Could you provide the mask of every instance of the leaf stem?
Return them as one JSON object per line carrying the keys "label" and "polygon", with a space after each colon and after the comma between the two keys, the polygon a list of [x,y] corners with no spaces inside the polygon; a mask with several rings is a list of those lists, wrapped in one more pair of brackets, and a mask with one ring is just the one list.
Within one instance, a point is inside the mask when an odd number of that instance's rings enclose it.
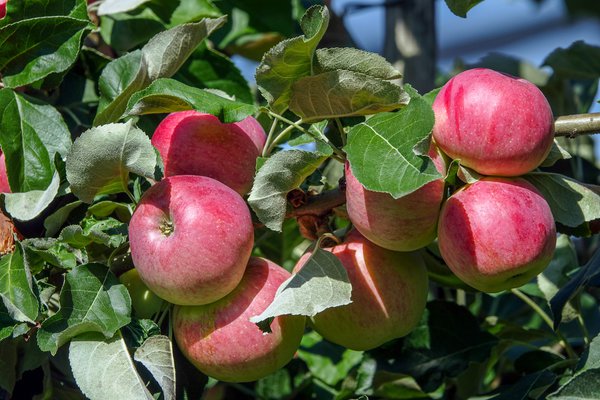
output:
{"label": "leaf stem", "polygon": [[554,124],[555,130],[555,136],[573,138],[583,135],[595,134],[600,133],[600,113],[589,113],[585,114],[580,114],[561,116],[556,119]]}
{"label": "leaf stem", "polygon": [[584,341],[586,347],[590,345],[591,340],[588,329],[587,328],[585,324],[585,322],[581,313],[578,313],[577,319],[581,327],[582,332]]}
{"label": "leaf stem", "polygon": [[[515,288],[511,289],[511,291],[513,294],[519,298],[534,310],[544,321],[550,328],[552,330],[554,330],[553,326],[554,326],[553,322],[549,315],[534,301],[528,296],[522,292]],[[562,346],[567,353],[569,358],[573,359],[577,358],[577,355],[562,333],[558,330],[554,331]]]}
{"label": "leaf stem", "polygon": [[272,124],[268,133],[267,138],[265,144],[263,148],[262,156],[264,157],[268,156],[268,154],[267,149],[270,148],[273,138],[274,133],[277,126],[278,120],[274,119],[273,118]]}
{"label": "leaf stem", "polygon": [[345,147],[346,143],[346,133],[344,130],[343,124],[339,118],[335,118],[335,120],[336,126],[340,134],[340,136],[342,140],[342,143]]}

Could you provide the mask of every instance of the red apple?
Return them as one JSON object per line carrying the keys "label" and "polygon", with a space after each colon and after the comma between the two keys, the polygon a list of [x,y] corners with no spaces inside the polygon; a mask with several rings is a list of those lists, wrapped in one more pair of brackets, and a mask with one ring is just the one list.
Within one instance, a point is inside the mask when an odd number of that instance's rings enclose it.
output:
{"label": "red apple", "polygon": [[6,16],[6,12],[7,4],[8,0],[0,0],[0,19],[5,17]]}
{"label": "red apple", "polygon": [[524,174],[538,167],[547,156],[552,146],[554,133],[553,115],[549,104],[541,91],[529,81],[487,69],[479,68],[465,71],[455,76],[442,87],[433,104],[435,123],[433,130],[433,137],[437,145],[451,158],[460,160],[461,164],[485,175],[508,176],[516,176]]}
{"label": "red apple", "polygon": [[[390,194],[368,190],[354,177],[350,166],[347,162],[345,166],[346,184],[346,205],[349,218],[355,227],[368,239],[378,245],[387,249],[397,251],[411,251],[425,246],[435,239],[437,222],[444,193],[444,180],[440,179],[428,183],[414,192],[395,200]],[[429,153],[438,171],[443,175],[445,171],[444,161],[433,145]]]}
{"label": "red apple", "polygon": [[6,168],[5,154],[4,153],[0,151],[0,193],[11,193],[11,190],[9,185],[7,173]]}
{"label": "red apple", "polygon": [[460,189],[446,201],[442,209],[438,229],[438,238],[441,255],[451,270],[462,280],[469,285],[484,292],[496,292],[520,286],[526,283],[546,268],[552,259],[556,241],[555,225],[551,211],[546,201],[534,186],[523,179],[495,178],[486,178]]}
{"label": "red apple", "polygon": [[253,246],[253,225],[248,207],[239,194],[216,180],[207,177],[187,175],[167,177],[146,191],[132,216],[129,227],[130,248],[133,262],[145,284],[158,296],[174,304],[191,305],[207,304],[223,297],[233,290],[241,279]]}
{"label": "red apple", "polygon": [[247,194],[251,188],[254,179],[256,159],[261,153],[266,140],[266,135],[260,124],[252,117],[248,117],[240,122],[225,124],[213,115],[200,113],[196,111],[184,111],[170,114],[157,126],[152,138],[152,143],[158,150],[163,160],[165,176],[181,175],[186,174],[208,176],[221,182],[243,195]]}
{"label": "red apple", "polygon": [[285,269],[266,259],[252,257],[249,262],[242,280],[237,288],[231,293],[217,302],[202,306],[178,306],[174,307],[173,332],[177,343],[183,354],[203,373],[219,380],[231,382],[244,382],[257,380],[278,370],[290,361],[298,348],[304,331],[305,317],[288,315],[276,317],[270,325],[272,332],[265,335],[254,323],[250,322],[250,318],[263,312],[272,302],[279,287],[291,275]]}
{"label": "red apple", "polygon": [[[327,309],[312,317],[312,324],[315,330],[327,340],[353,350],[369,350],[380,346],[390,340],[404,336],[413,330],[419,322],[424,311],[428,294],[428,275],[423,261],[416,252],[395,252],[380,247],[367,240],[357,231],[352,231],[342,244],[326,249],[338,257],[346,270],[352,287],[351,304]],[[311,253],[305,253],[294,267],[295,272],[299,271],[308,259]]]}

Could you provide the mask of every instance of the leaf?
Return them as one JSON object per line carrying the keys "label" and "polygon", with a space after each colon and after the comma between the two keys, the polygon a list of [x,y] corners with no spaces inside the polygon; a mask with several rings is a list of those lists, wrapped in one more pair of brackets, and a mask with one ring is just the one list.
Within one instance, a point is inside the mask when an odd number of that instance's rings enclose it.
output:
{"label": "leaf", "polygon": [[6,211],[15,219],[23,221],[28,221],[33,219],[42,213],[52,202],[58,193],[60,185],[60,178],[58,172],[54,172],[53,178],[48,187],[44,190],[33,190],[21,193],[4,193]]}
{"label": "leaf", "polygon": [[239,121],[256,112],[256,107],[251,104],[230,100],[203,89],[195,88],[174,80],[163,78],[155,81],[145,89],[138,92],[131,97],[124,115],[140,115],[158,113],[168,113],[193,109],[204,113],[208,113],[217,116],[222,122],[230,123]]}
{"label": "leaf", "polygon": [[327,157],[322,154],[298,150],[289,150],[276,153],[266,160],[264,164],[257,173],[248,201],[258,218],[269,229],[280,232],[284,221],[287,208],[287,194],[292,190],[299,187],[309,175],[313,173]]}
{"label": "leaf", "polygon": [[89,217],[82,221],[82,226],[76,225],[71,225],[64,228],[60,233],[59,240],[76,248],[83,248],[92,243],[96,243],[115,248],[126,242],[127,240],[128,229],[126,224],[113,218],[110,218],[98,220],[92,217]]}
{"label": "leaf", "polygon": [[561,287],[551,300],[549,301],[550,309],[552,313],[554,324],[554,328],[556,331],[562,320],[563,311],[567,303],[583,289],[589,285],[593,285],[600,286],[600,250],[596,250],[594,254],[582,268],[577,273],[573,275],[567,283]]}
{"label": "leaf", "polygon": [[107,340],[99,334],[89,333],[79,336],[72,341],[69,347],[69,361],[78,388],[91,400],[102,400],[112,398],[116,399],[141,400],[152,400],[153,398],[135,369],[134,363],[131,359],[124,341],[118,330],[113,338]]}
{"label": "leaf", "polygon": [[430,133],[434,123],[434,116],[431,107],[422,97],[412,97],[408,105],[399,111],[392,113],[383,113],[373,116],[363,123],[353,126],[348,133],[348,142],[345,148],[352,171],[355,177],[369,190],[389,193],[395,198],[411,193],[424,185],[441,177],[429,157],[417,155],[414,151],[414,147],[427,137]]}
{"label": "leaf", "polygon": [[560,145],[556,139],[555,139],[551,148],[550,152],[546,158],[540,166],[543,167],[549,167],[553,165],[557,162],[561,160],[566,160],[571,158],[571,154]]}
{"label": "leaf", "polygon": [[402,75],[396,68],[383,57],[378,54],[353,48],[324,48],[316,50],[315,55],[313,69],[313,74],[317,75],[322,73],[343,70],[360,73],[370,77],[388,80],[400,79]]}
{"label": "leaf", "polygon": [[531,395],[532,392],[541,392],[542,395],[557,379],[557,375],[548,370],[541,370],[541,371],[528,375],[519,379],[518,382],[508,387],[502,387],[498,394],[487,398],[487,400],[516,400],[520,399],[524,400],[531,399],[536,399],[541,397]]}
{"label": "leaf", "polygon": [[[3,76],[2,80],[6,88],[14,88],[31,84],[53,75],[58,76],[64,75],[77,59],[84,35],[94,28],[87,16],[86,9],[86,2],[82,0],[57,2],[50,4],[43,0],[32,0],[19,5],[11,9],[7,17],[3,18],[0,22],[0,68]],[[68,10],[69,5],[73,8]]]}
{"label": "leaf", "polygon": [[16,321],[33,323],[37,318],[39,311],[39,301],[33,290],[33,279],[27,261],[24,257],[24,250],[20,242],[16,242],[14,252],[3,256],[0,260],[0,297],[10,317]]}
{"label": "leaf", "polygon": [[576,399],[581,400],[588,399],[590,400],[597,399],[600,392],[600,337],[596,336],[592,341],[586,351],[582,356],[580,360],[581,365],[575,375],[565,383],[555,392],[548,397],[549,400],[572,400]]}
{"label": "leaf", "polygon": [[351,303],[351,292],[352,288],[346,271],[338,258],[330,252],[317,248],[311,255],[301,269],[281,284],[277,291],[273,301],[260,315],[250,318],[251,322],[258,323],[282,315],[302,315],[311,317],[328,308],[340,306]]}
{"label": "leaf", "polygon": [[0,394],[4,390],[11,394],[14,388],[16,381],[16,372],[18,359],[17,348],[17,342],[13,340],[0,341]]}
{"label": "leaf", "polygon": [[142,131],[132,125],[132,121],[122,124],[110,124],[93,128],[85,132],[75,141],[67,158],[66,167],[67,178],[70,183],[72,192],[84,202],[91,203],[96,195],[122,192],[127,188],[129,172],[142,176],[153,178],[156,163],[156,154],[148,136]]}
{"label": "leaf", "polygon": [[497,338],[481,329],[477,320],[466,308],[450,302],[438,301],[433,301],[428,303],[426,311],[420,325],[394,347],[374,350],[372,354],[378,361],[378,366],[382,371],[406,374],[414,377],[424,392],[429,393],[437,389],[443,382],[445,378],[455,377],[467,369],[471,362],[483,362],[489,358],[491,350],[498,342]]}
{"label": "leaf", "polygon": [[329,12],[326,7],[318,6],[311,6],[302,17],[301,25],[304,35],[281,41],[266,53],[256,71],[256,81],[260,91],[276,113],[283,113],[288,107],[293,83],[297,80],[311,74],[313,56],[316,48],[326,31],[329,23]]}
{"label": "leaf", "polygon": [[145,88],[158,78],[168,78],[175,74],[199,44],[215,30],[224,24],[225,17],[214,19],[204,19],[200,22],[180,25],[156,35],[140,50],[132,52],[109,63],[103,71],[99,81],[99,86],[101,97],[94,125],[100,125],[117,121],[122,115],[131,96],[136,92]]}
{"label": "leaf", "polygon": [[468,11],[476,5],[482,2],[484,0],[445,0],[448,7],[454,14],[465,19]]}
{"label": "leaf", "polygon": [[559,48],[553,51],[545,60],[543,65],[552,67],[554,74],[567,77],[571,80],[576,79],[591,79],[596,80],[600,75],[600,47],[589,44],[582,41],[576,41],[567,48]]}
{"label": "leaf", "polygon": [[410,97],[404,92],[400,86],[385,80],[368,76],[359,72],[340,70],[324,73],[299,79],[293,84],[289,108],[306,122],[340,117],[368,115],[397,109],[407,104]]}
{"label": "leaf", "polygon": [[106,266],[96,263],[91,263],[78,266],[65,275],[65,282],[60,295],[60,309],[57,313],[45,320],[37,334],[37,338],[40,349],[56,354],[58,348],[79,334],[90,332],[99,332],[107,338],[111,337],[122,327],[130,323],[131,305],[131,300],[126,288]]}
{"label": "leaf", "polygon": [[144,365],[151,373],[162,389],[165,400],[175,399],[175,367],[172,349],[172,344],[170,340],[167,336],[159,335],[148,338],[135,352],[134,359]]}
{"label": "leaf", "polygon": [[97,12],[98,16],[113,14],[125,12],[133,10],[150,0],[105,0],[100,3]]}
{"label": "leaf", "polygon": [[75,248],[55,238],[34,238],[32,239],[26,239],[23,243],[27,252],[27,257],[31,258],[35,256],[39,257],[45,262],[53,266],[69,270],[75,268],[78,264],[82,264],[88,261],[87,255],[84,251]]}
{"label": "leaf", "polygon": [[3,302],[0,301],[0,343],[13,334],[13,332],[17,323],[10,315],[8,311]]}
{"label": "leaf", "polygon": [[47,217],[44,221],[44,227],[46,231],[45,237],[51,237],[60,231],[60,229],[64,224],[67,220],[72,211],[78,208],[83,202],[77,200],[63,206],[57,210]]}
{"label": "leaf", "polygon": [[559,174],[551,173],[530,173],[523,176],[536,187],[542,194],[550,206],[554,219],[561,224],[570,227],[577,227],[587,222],[600,218],[600,195],[582,185],[582,184],[571,178]]}
{"label": "leaf", "polygon": [[1,89],[0,94],[0,146],[6,158],[8,179],[13,192],[27,192],[33,190],[45,190],[51,182],[55,171],[54,162],[55,155],[59,154],[65,158],[71,146],[71,135],[59,112],[53,107],[8,89]]}

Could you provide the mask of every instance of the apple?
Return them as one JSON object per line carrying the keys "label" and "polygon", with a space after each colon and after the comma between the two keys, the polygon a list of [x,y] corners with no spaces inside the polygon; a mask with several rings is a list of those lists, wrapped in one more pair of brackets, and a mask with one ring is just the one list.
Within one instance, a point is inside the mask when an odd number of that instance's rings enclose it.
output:
{"label": "apple", "polygon": [[230,188],[212,178],[192,175],[179,175],[162,179],[144,193],[131,219],[129,226],[129,235],[132,260],[141,278],[151,291],[171,303],[185,305],[199,305],[213,302],[223,297],[233,290],[241,280],[253,246],[253,226],[249,209],[242,197]]}
{"label": "apple", "polygon": [[6,164],[5,155],[4,153],[0,151],[0,193],[11,193],[11,190],[9,185],[7,173],[6,168]]}
{"label": "apple", "polygon": [[434,101],[435,124],[433,130],[433,137],[437,145],[452,159],[458,159],[462,165],[470,168],[483,175],[506,176],[519,176],[531,171],[540,165],[551,150],[554,134],[554,121],[551,107],[542,92],[532,82],[480,67],[462,72],[451,79],[443,86]]}
{"label": "apple", "polygon": [[5,17],[6,16],[6,12],[7,4],[8,0],[0,0],[0,19]]}
{"label": "apple", "polygon": [[226,124],[219,121],[217,117],[191,110],[173,113],[169,114],[157,127],[152,137],[152,143],[159,152],[163,160],[165,176],[184,175],[184,174],[208,176],[221,182],[235,190],[241,195],[247,194],[251,189],[254,177],[257,157],[261,154],[266,140],[266,135],[262,127],[252,116],[238,122]]}
{"label": "apple", "polygon": [[281,368],[291,360],[299,346],[305,328],[305,317],[288,315],[275,317],[270,326],[272,333],[264,334],[255,323],[250,322],[250,318],[263,312],[273,300],[280,285],[290,277],[290,273],[278,265],[266,259],[253,257],[249,261],[243,279],[233,292],[214,303],[201,306],[175,306],[173,317],[173,333],[179,347],[188,360],[205,374],[221,381],[234,382],[245,382],[257,380],[272,373]]}
{"label": "apple", "polygon": [[497,292],[523,285],[545,269],[552,259],[556,243],[556,228],[550,208],[546,201],[534,186],[522,178],[512,178],[488,177],[460,189],[447,200],[442,208],[438,229],[438,242],[441,255],[453,273],[470,286],[484,292]]}
{"label": "apple", "polygon": [[[428,277],[424,262],[416,252],[397,252],[385,249],[370,242],[357,231],[352,230],[342,244],[326,249],[338,257],[347,272],[352,287],[351,304],[327,309],[312,317],[311,322],[315,330],[327,340],[353,350],[369,350],[380,346],[386,342],[406,335],[417,326],[425,309],[428,293]],[[299,260],[293,271],[298,272],[309,258],[310,253],[305,253]]]}
{"label": "apple", "polygon": [[[444,194],[444,180],[440,178],[425,185],[408,195],[395,199],[388,193],[371,191],[365,188],[353,175],[350,165],[347,161],[345,165],[346,187],[346,206],[349,219],[358,230],[368,239],[378,245],[387,249],[397,251],[409,251],[424,247],[435,239],[437,222]],[[445,175],[445,165],[442,157],[432,145],[429,154],[441,175]]]}
{"label": "apple", "polygon": [[144,283],[141,279],[137,270],[134,268],[125,272],[119,276],[119,281],[126,286],[130,295],[132,303],[132,307],[137,317],[141,319],[151,319],[154,315],[160,311],[164,303],[164,301],[151,291]]}

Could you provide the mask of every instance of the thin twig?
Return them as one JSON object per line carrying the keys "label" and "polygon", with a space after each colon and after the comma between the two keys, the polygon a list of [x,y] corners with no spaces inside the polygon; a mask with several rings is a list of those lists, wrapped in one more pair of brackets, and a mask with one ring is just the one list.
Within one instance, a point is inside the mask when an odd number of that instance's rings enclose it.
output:
{"label": "thin twig", "polygon": [[577,114],[558,117],[555,121],[555,136],[573,138],[583,135],[595,134],[600,133],[600,113],[591,113],[587,114]]}

